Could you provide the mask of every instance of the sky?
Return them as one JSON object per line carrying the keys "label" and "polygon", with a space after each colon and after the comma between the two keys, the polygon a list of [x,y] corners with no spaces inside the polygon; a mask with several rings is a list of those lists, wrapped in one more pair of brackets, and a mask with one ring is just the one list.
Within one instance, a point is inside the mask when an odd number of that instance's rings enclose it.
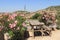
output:
{"label": "sky", "polygon": [[55,6],[60,5],[60,0],[0,0],[0,12],[11,12],[19,10],[24,10],[24,8],[25,7],[27,8],[25,10],[28,11],[35,11],[40,10],[46,8],[50,6]]}

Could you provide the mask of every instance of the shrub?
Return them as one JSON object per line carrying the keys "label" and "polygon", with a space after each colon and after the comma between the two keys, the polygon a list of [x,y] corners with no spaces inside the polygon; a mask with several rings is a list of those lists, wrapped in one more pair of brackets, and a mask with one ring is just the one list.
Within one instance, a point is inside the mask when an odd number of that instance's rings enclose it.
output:
{"label": "shrub", "polygon": [[33,19],[39,19],[37,18],[41,16],[41,14],[37,13],[36,13],[35,15],[30,18]]}
{"label": "shrub", "polygon": [[60,12],[58,12],[56,16],[56,19],[58,20],[57,23],[57,27],[58,25],[57,29],[60,29]]}
{"label": "shrub", "polygon": [[22,39],[24,37],[24,33],[25,29],[22,24],[25,20],[25,19],[17,14],[13,13],[15,14],[6,14],[2,15],[2,18],[0,18],[0,27],[1,25],[0,30],[4,32],[2,33],[4,33],[8,32],[12,40],[13,38],[14,40],[17,39],[18,40],[19,39],[20,40],[22,36]]}

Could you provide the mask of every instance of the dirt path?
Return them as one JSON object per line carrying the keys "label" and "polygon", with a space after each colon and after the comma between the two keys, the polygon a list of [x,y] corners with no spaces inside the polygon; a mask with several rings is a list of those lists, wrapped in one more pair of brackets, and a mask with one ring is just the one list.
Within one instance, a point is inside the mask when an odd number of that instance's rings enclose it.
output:
{"label": "dirt path", "polygon": [[49,36],[42,36],[44,37],[39,36],[34,38],[31,37],[26,40],[60,40],[60,30],[55,30],[57,31],[52,31],[52,33],[51,37]]}

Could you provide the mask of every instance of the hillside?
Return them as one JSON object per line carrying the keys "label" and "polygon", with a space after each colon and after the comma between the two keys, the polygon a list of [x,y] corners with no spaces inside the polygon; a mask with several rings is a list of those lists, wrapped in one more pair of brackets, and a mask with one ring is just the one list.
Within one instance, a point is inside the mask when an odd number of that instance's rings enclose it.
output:
{"label": "hillside", "polygon": [[[12,12],[13,13],[17,13],[24,17],[24,18],[28,18],[32,17],[35,13],[43,14],[43,10],[44,11],[48,12],[53,11],[54,15],[55,13],[56,12],[60,12],[60,6],[51,6],[49,7],[48,7],[44,9],[38,10],[34,12],[22,11],[20,10]],[[2,12],[2,14],[4,13],[8,13],[6,12]],[[1,11],[0,13],[1,15]]]}
{"label": "hillside", "polygon": [[46,10],[55,11],[59,12],[60,10],[60,6],[51,6],[47,8],[46,9]]}
{"label": "hillside", "polygon": [[55,13],[56,12],[60,12],[60,6],[51,6],[49,7],[48,7],[44,9],[36,11],[35,13],[41,13],[42,15],[42,11],[47,11],[48,12],[53,11]]}

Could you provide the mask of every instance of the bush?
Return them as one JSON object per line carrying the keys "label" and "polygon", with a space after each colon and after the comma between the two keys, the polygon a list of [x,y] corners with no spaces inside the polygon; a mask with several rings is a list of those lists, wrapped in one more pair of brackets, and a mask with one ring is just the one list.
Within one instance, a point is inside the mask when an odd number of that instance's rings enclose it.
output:
{"label": "bush", "polygon": [[33,19],[39,19],[37,18],[41,16],[41,14],[37,13],[36,13],[35,15],[30,18]]}
{"label": "bush", "polygon": [[[3,14],[1,19],[0,17],[0,27],[1,25],[0,29],[3,30],[3,34],[4,33],[8,32],[11,38],[11,40],[19,40],[24,38],[24,33],[25,29],[22,24],[25,20],[25,19],[17,14],[4,14],[4,16]],[[2,27],[3,25],[3,29]]]}
{"label": "bush", "polygon": [[60,29],[60,12],[58,12],[56,16],[57,21],[58,19],[57,25],[57,29]]}

